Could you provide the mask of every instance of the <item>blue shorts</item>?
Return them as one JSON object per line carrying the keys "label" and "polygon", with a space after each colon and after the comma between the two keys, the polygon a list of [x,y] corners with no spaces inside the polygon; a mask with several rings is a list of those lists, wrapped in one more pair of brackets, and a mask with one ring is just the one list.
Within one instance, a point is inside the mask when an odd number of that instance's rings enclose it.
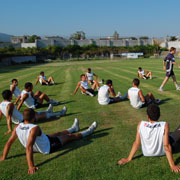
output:
{"label": "blue shorts", "polygon": [[170,77],[174,75],[174,72],[172,71],[168,72],[166,72],[166,77]]}

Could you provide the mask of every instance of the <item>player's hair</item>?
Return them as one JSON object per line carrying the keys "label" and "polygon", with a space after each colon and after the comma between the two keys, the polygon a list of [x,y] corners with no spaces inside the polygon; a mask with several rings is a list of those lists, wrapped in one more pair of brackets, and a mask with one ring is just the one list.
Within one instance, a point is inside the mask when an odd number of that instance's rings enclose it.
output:
{"label": "player's hair", "polygon": [[42,71],[41,70],[40,75],[45,73]]}
{"label": "player's hair", "polygon": [[147,108],[147,114],[151,120],[158,121],[158,120],[160,116],[160,109],[158,105],[154,104],[150,104]]}
{"label": "player's hair", "polygon": [[177,49],[175,47],[171,47],[170,50],[170,52],[175,51]]}
{"label": "player's hair", "polygon": [[108,79],[107,81],[106,79],[106,85],[112,85],[112,80]]}
{"label": "player's hair", "polygon": [[9,100],[12,95],[12,92],[9,90],[5,90],[2,92],[2,96],[4,100]]}
{"label": "player's hair", "polygon": [[33,86],[31,82],[29,82],[25,83],[25,87],[24,85],[25,89],[29,89],[28,88]]}
{"label": "player's hair", "polygon": [[81,79],[84,75],[85,77],[85,74],[81,74],[80,77]]}
{"label": "player's hair", "polygon": [[14,81],[17,82],[19,81],[16,79],[12,79],[11,83],[12,82],[13,84]]}
{"label": "player's hair", "polygon": [[24,110],[23,113],[23,118],[24,120],[30,122],[34,117],[35,119],[35,112],[32,108],[28,108]]}
{"label": "player's hair", "polygon": [[133,80],[134,85],[139,86],[140,82],[140,80],[136,78],[134,79]]}
{"label": "player's hair", "polygon": [[137,69],[142,70],[142,68],[140,67]]}
{"label": "player's hair", "polygon": [[91,71],[91,68],[86,69],[89,71]]}

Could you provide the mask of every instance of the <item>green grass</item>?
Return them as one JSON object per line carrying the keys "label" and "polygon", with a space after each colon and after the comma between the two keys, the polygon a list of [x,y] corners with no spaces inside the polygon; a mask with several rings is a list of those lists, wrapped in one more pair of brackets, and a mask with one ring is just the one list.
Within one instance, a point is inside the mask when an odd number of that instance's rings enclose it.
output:
{"label": "green grass", "polygon": [[[180,92],[175,90],[171,79],[165,87],[165,92],[161,93],[157,90],[165,77],[165,73],[162,69],[162,60],[158,59],[143,59],[139,60],[88,61],[53,63],[38,65],[20,65],[9,67],[3,67],[0,71],[0,80],[1,82],[0,91],[8,89],[12,78],[17,78],[19,81],[19,89],[23,89],[24,83],[28,81],[35,83],[37,77],[40,71],[45,71],[46,76],[52,75],[59,84],[55,86],[42,86],[38,85],[34,87],[34,92],[40,90],[44,92],[54,99],[65,103],[54,107],[54,111],[59,111],[65,104],[68,109],[67,116],[58,119],[45,122],[39,124],[45,134],[63,130],[69,128],[72,124],[76,116],[80,121],[80,128],[84,129],[94,121],[97,121],[99,125],[96,131],[93,135],[79,141],[73,142],[65,146],[61,151],[48,155],[43,155],[39,153],[34,154],[34,158],[35,164],[41,169],[31,176],[27,174],[27,166],[25,150],[17,140],[10,150],[7,160],[0,163],[0,179],[34,179],[42,179],[81,180],[79,179],[88,180],[93,179],[97,180],[101,179],[106,180],[136,180],[146,179],[157,180],[180,179],[180,175],[171,173],[166,157],[157,157],[155,158],[138,156],[142,154],[140,149],[136,154],[137,158],[127,165],[121,166],[115,165],[120,158],[128,156],[130,150],[136,134],[136,127],[139,121],[146,120],[146,107],[138,110],[133,109],[127,101],[105,106],[100,106],[97,101],[97,97],[92,97],[81,95],[79,91],[74,97],[70,95],[73,91],[79,79],[80,74],[85,72],[87,67],[91,67],[93,72],[99,75],[99,79],[112,79],[116,92],[119,91],[123,94],[131,87],[133,78],[137,76],[137,69],[140,65],[145,69],[153,71],[154,80],[141,80],[140,88],[143,90],[144,94],[151,92],[157,97],[165,101],[160,105],[161,111],[160,121],[167,121],[170,125],[172,132],[180,123],[180,115],[179,111],[180,107]],[[0,123],[0,153],[2,156],[3,148],[9,136],[3,135],[7,130],[6,120],[4,116]],[[175,69],[177,80],[180,80],[180,74],[176,66]],[[174,159],[179,165],[179,153],[174,155]],[[25,108],[24,104],[21,111]]]}

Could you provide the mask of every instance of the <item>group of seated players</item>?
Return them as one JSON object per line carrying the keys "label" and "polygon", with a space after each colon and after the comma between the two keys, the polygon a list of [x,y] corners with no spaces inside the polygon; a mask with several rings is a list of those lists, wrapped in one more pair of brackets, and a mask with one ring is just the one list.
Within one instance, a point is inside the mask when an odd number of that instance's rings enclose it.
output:
{"label": "group of seated players", "polygon": [[[54,113],[52,112],[53,106],[58,104],[58,102],[49,98],[47,95],[39,91],[34,94],[32,91],[33,87],[32,83],[25,83],[25,89],[21,93],[17,87],[18,83],[17,80],[13,78],[10,90],[5,90],[2,94],[4,100],[0,105],[0,119],[4,114],[7,118],[8,132],[5,134],[12,133],[4,148],[3,155],[0,159],[0,161],[5,160],[12,144],[18,138],[23,146],[26,148],[26,153],[28,164],[28,173],[32,174],[39,168],[34,165],[33,156],[33,152],[39,152],[45,154],[49,154],[56,151],[68,142],[79,139],[88,135],[92,134],[97,127],[97,122],[95,122],[86,130],[82,132],[73,134],[72,133],[79,131],[79,122],[76,117],[72,126],[72,127],[63,131],[46,135],[44,134],[38,125],[35,125],[36,121],[47,118],[47,119],[56,116],[64,116],[67,110],[65,106],[61,111]],[[152,78],[152,73],[141,68],[138,71],[138,78],[133,79],[132,87],[122,97],[119,91],[116,95],[112,80],[106,80],[106,83],[100,87],[100,83],[104,84],[104,80],[98,83],[98,76],[92,72],[90,68],[88,68],[88,72],[80,76],[81,80],[77,85],[72,95],[75,95],[79,88],[82,94],[93,96],[96,88],[98,91],[98,103],[101,105],[105,105],[122,101],[128,98],[132,107],[138,109],[147,105],[147,117],[148,121],[142,121],[138,123],[136,137],[131,150],[129,156],[118,161],[119,166],[130,162],[141,145],[142,151],[144,156],[159,156],[166,155],[171,169],[174,172],[180,172],[180,166],[175,165],[173,158],[172,153],[176,151],[177,142],[180,140],[180,126],[172,133],[170,134],[169,126],[167,122],[158,122],[160,115],[160,109],[158,105],[161,101],[155,98],[151,92],[144,96],[142,91],[139,87],[140,83],[139,76],[143,79]],[[41,107],[43,100],[46,100],[49,105],[48,110],[36,112],[34,109]],[[44,73],[37,80],[44,85],[49,85],[52,81],[54,85],[54,80],[52,77],[44,82],[43,81]],[[16,105],[20,99],[20,102],[16,110],[15,105],[11,102],[13,93],[17,99],[15,103]],[[23,103],[29,108],[25,109],[22,115],[19,111]],[[12,122],[17,124],[12,132]],[[93,76],[95,76],[95,80],[93,80]],[[90,83],[91,88],[88,87]]]}

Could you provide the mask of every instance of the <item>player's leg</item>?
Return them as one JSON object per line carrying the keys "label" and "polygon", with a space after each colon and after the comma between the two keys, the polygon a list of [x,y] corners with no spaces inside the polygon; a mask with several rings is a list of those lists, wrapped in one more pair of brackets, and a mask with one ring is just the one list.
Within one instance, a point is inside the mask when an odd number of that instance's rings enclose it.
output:
{"label": "player's leg", "polygon": [[180,90],[180,88],[177,83],[175,74],[173,75],[172,76],[173,82],[176,88],[176,90]]}
{"label": "player's leg", "polygon": [[86,90],[81,86],[80,85],[80,89],[82,93],[86,94]]}
{"label": "player's leg", "polygon": [[95,80],[94,79],[93,84],[91,88],[94,90],[97,89],[98,91],[99,87],[99,83]]}
{"label": "player's leg", "polygon": [[163,91],[163,88],[169,79],[169,76],[166,76],[163,82],[158,90],[161,91]]}
{"label": "player's leg", "polygon": [[34,95],[35,98],[37,98],[43,93],[41,91],[37,91]]}
{"label": "player's leg", "polygon": [[54,84],[55,84],[54,79],[51,75],[48,79],[48,82]]}
{"label": "player's leg", "polygon": [[152,78],[152,72],[148,72],[146,75],[146,77],[150,77],[151,80]]}

